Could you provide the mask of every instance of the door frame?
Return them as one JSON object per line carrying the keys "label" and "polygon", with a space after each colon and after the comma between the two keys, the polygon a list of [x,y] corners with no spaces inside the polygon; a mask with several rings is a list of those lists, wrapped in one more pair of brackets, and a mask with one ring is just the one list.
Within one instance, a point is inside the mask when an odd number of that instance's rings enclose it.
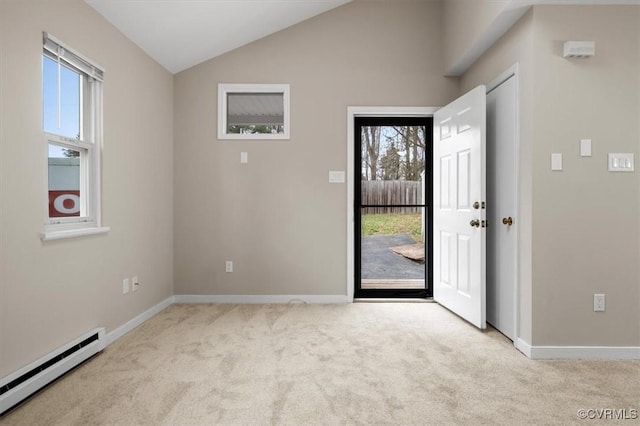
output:
{"label": "door frame", "polygon": [[[432,297],[433,288],[431,278],[433,273],[432,250],[432,243],[433,205],[432,199],[433,177],[433,169],[427,168],[432,164],[433,138],[433,118],[427,116],[404,115],[400,116],[382,116],[378,117],[364,116],[354,116],[354,179],[353,183],[354,199],[354,263],[355,283],[354,298],[371,299],[426,299]],[[362,195],[358,169],[362,167],[362,134],[358,129],[367,126],[393,126],[393,123],[401,125],[425,126],[425,154],[423,177],[428,170],[428,178],[424,177],[422,188],[425,193],[421,204],[415,204],[422,209],[422,227],[426,257],[424,263],[424,285],[422,289],[414,288],[362,288],[362,236],[360,227],[362,223]],[[391,203],[390,207],[395,207]]]}
{"label": "door frame", "polygon": [[515,63],[499,75],[486,85],[487,93],[491,92],[504,82],[510,78],[514,78],[515,88],[515,122],[515,133],[514,148],[516,161],[515,162],[516,192],[515,196],[516,214],[517,220],[514,222],[516,259],[515,269],[514,308],[514,335],[513,344],[517,349],[519,345],[518,341],[520,333],[520,298],[521,294],[520,279],[520,226],[522,215],[520,200],[520,185],[521,181],[520,168],[520,106],[519,63]]}
{"label": "door frame", "polygon": [[407,107],[373,106],[349,106],[347,110],[347,228],[347,302],[351,304],[354,300],[355,280],[355,269],[354,246],[355,239],[354,196],[354,182],[355,140],[354,136],[355,126],[355,117],[431,117],[440,107]]}

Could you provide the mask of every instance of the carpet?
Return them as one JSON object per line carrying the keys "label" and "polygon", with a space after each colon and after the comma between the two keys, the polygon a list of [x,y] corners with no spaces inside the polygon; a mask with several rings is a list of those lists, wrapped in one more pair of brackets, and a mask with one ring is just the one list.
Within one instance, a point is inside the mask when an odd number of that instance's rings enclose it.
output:
{"label": "carpet", "polygon": [[[598,424],[577,418],[578,409],[640,409],[640,361],[531,361],[517,351],[509,340],[493,329],[481,332],[436,304],[374,303],[333,305],[173,305],[109,346],[106,350],[0,418],[1,425],[448,425]],[[619,423],[636,424],[636,420]]]}

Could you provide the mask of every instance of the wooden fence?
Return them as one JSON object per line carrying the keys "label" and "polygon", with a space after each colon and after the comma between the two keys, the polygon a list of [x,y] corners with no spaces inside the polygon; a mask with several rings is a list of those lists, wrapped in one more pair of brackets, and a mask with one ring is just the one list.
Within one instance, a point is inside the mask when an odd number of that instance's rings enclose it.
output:
{"label": "wooden fence", "polygon": [[[408,181],[394,180],[392,181],[361,181],[361,205],[395,205],[422,204],[422,181]],[[362,214],[387,213],[421,213],[422,209],[419,207],[370,207],[362,209]]]}

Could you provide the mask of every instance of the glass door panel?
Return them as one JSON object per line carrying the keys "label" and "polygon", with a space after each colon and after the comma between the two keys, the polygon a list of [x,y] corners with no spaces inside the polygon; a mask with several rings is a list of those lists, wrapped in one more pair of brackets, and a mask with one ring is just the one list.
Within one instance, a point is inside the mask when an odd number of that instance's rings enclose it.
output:
{"label": "glass door panel", "polygon": [[360,176],[356,190],[356,230],[359,234],[356,239],[356,297],[426,297],[429,293],[428,254],[430,224],[428,206],[431,195],[431,178],[426,166],[430,160],[431,118],[365,117],[356,119],[356,138],[359,142],[356,168]]}

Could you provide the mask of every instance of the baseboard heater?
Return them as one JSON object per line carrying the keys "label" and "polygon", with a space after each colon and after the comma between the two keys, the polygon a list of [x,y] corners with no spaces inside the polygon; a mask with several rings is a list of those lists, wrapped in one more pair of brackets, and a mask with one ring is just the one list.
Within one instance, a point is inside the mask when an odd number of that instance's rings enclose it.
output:
{"label": "baseboard heater", "polygon": [[0,380],[0,415],[16,405],[54,380],[104,349],[106,340],[104,328],[96,328],[53,351],[21,369],[5,377]]}

